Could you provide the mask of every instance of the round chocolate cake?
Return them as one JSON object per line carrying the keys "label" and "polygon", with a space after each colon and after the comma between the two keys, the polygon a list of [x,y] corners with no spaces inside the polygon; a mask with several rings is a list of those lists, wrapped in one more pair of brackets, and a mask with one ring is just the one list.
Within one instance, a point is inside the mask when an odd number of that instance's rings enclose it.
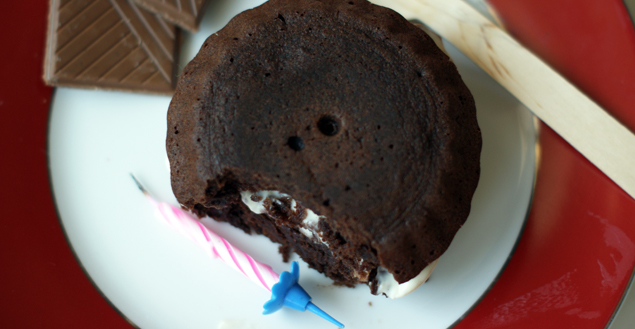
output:
{"label": "round chocolate cake", "polygon": [[418,284],[426,270],[445,251],[470,212],[471,200],[479,179],[481,140],[473,98],[450,60],[425,33],[393,11],[361,0],[273,0],[238,15],[223,29],[208,38],[195,58],[183,70],[168,112],[167,150],[171,167],[172,188],[180,204],[201,216],[205,215],[266,236],[281,244],[281,251],[294,250],[309,264],[341,284],[370,283],[372,292],[395,297],[403,294],[409,281]]}

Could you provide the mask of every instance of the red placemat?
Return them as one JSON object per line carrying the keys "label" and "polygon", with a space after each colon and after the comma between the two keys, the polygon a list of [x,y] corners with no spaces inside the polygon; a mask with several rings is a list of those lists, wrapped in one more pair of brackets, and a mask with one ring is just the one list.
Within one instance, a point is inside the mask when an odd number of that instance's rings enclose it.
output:
{"label": "red placemat", "polygon": [[49,185],[46,148],[49,105],[52,89],[43,85],[42,72],[48,9],[48,1],[33,1],[3,1],[0,5],[0,42],[3,49],[0,53],[0,123],[2,159],[1,165],[0,197],[3,209],[1,218],[0,241],[0,262],[2,268],[0,280],[0,328],[130,328],[127,322],[106,302],[81,270],[68,245],[57,217]]}
{"label": "red placemat", "polygon": [[[0,190],[4,208],[0,244],[0,260],[4,269],[0,277],[0,328],[126,328],[131,327],[106,301],[83,273],[66,241],[57,217],[49,186],[46,156],[46,133],[51,89],[44,86],[41,79],[48,2],[41,1],[6,1],[0,4],[0,42],[3,46],[0,63],[0,129],[3,137],[0,142],[5,156],[1,163]],[[603,328],[610,319],[630,278],[635,260],[635,202],[547,127],[543,127],[540,137],[541,160],[534,201],[526,228],[508,266],[492,289],[456,328],[525,328],[548,327]],[[510,32],[629,127],[635,127],[635,31],[621,1],[567,0],[497,0],[493,1]]]}

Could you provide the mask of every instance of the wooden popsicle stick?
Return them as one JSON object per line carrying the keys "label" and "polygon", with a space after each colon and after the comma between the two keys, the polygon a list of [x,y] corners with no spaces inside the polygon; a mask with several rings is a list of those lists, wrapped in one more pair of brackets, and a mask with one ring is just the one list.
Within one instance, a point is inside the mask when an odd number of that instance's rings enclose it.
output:
{"label": "wooden popsicle stick", "polygon": [[418,19],[456,47],[478,65],[526,106],[539,118],[554,130],[633,198],[635,198],[635,135],[556,72],[503,31],[462,0],[371,0],[376,4],[389,7],[409,19]]}

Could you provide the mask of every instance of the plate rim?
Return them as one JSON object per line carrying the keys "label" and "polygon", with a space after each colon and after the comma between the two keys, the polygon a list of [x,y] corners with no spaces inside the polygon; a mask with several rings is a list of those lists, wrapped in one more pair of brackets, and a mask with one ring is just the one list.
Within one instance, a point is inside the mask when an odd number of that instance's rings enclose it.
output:
{"label": "plate rim", "polygon": [[[540,138],[539,140],[540,131],[537,118],[523,106],[523,110],[528,112],[527,114],[531,123],[533,131],[532,137],[534,138],[533,145],[529,146],[532,150],[528,152],[534,155],[533,168],[531,172],[531,185],[529,189],[529,196],[522,220],[514,242],[504,260],[500,268],[492,280],[466,311],[462,314],[453,322],[447,328],[452,328],[458,324],[484,299],[506,269],[509,262],[513,256],[525,229],[533,204],[534,195],[538,171],[540,167],[540,158],[538,158]],[[102,297],[111,307],[131,325],[138,327],[128,316],[113,303],[99,287],[95,281],[90,275],[79,257],[66,231],[62,217],[58,209],[56,195],[53,187],[50,160],[51,153],[49,149],[50,141],[50,125],[53,109],[54,99],[57,95],[58,89],[56,88],[51,98],[47,132],[47,160],[49,176],[49,184],[57,215],[58,221],[64,232],[64,237],[72,251],[77,262],[86,276]],[[479,74],[487,74],[479,68]],[[466,57],[466,59],[472,65],[474,63]],[[521,103],[514,99],[517,104],[521,105]],[[457,49],[456,52],[460,53]]]}

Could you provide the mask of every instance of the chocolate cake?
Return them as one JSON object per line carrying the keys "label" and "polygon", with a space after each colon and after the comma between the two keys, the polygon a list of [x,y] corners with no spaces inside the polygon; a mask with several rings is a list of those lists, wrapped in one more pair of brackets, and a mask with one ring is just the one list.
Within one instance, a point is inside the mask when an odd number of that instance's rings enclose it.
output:
{"label": "chocolate cake", "polygon": [[445,251],[470,212],[471,199],[479,180],[481,140],[473,98],[450,60],[425,33],[393,11],[361,0],[273,0],[238,15],[224,28],[207,39],[197,56],[184,68],[168,111],[167,149],[170,162],[172,188],[181,205],[196,212],[266,236],[286,250],[296,251],[308,264],[344,286],[368,282],[372,292],[399,298],[424,281],[438,258]]}

